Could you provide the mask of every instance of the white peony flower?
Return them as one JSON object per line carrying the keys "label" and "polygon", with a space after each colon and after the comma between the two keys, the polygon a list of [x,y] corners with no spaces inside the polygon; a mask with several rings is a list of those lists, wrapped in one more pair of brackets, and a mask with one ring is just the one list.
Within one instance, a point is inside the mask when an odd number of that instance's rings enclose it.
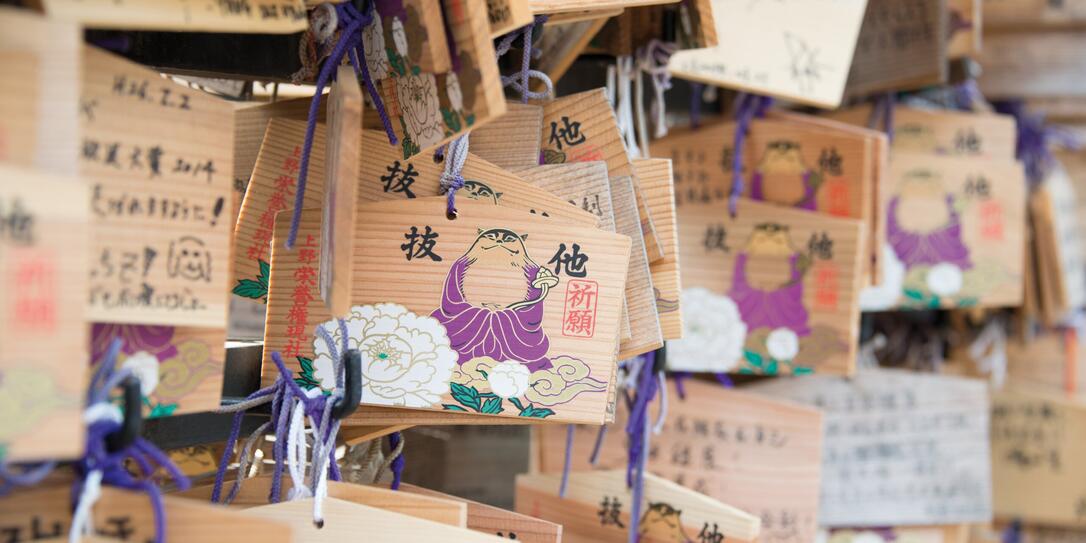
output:
{"label": "white peony flower", "polygon": [[935,265],[931,267],[926,276],[926,283],[929,290],[936,295],[942,297],[952,296],[956,294],[961,290],[963,283],[963,277],[961,269],[957,266],[953,264],[944,262]]}
{"label": "white peony flower", "polygon": [[860,293],[860,308],[865,311],[880,311],[890,309],[896,306],[901,295],[906,275],[905,265],[900,261],[892,247],[888,244],[883,244],[881,257],[882,275],[882,280],[879,284],[863,288]]}
{"label": "white peony flower", "polygon": [[392,26],[393,37],[397,51],[401,57],[403,57],[406,62],[408,55],[408,43],[404,27],[402,21],[397,17],[393,17]]}
{"label": "white peony flower", "polygon": [[440,110],[436,79],[433,74],[425,73],[417,75],[410,74],[395,79],[395,83],[398,100],[409,137],[421,148],[425,148],[438,142],[444,137],[444,126]]}
{"label": "white peony flower", "polygon": [[453,111],[463,111],[463,97],[457,74],[451,71],[446,76],[445,82],[447,94]]}
{"label": "white peony flower", "polygon": [[[440,402],[442,396],[450,390],[450,380],[458,359],[458,353],[452,349],[445,329],[435,318],[413,314],[401,305],[389,303],[354,307],[346,320],[349,347],[360,350],[363,376],[362,404],[428,407]],[[328,347],[320,337],[314,340],[314,372],[323,389],[331,390],[335,385],[334,363]],[[331,320],[322,325],[336,343],[336,349],[340,350],[342,339],[337,321]]]}
{"label": "white peony flower", "polygon": [[379,80],[387,78],[389,74],[390,66],[386,50],[383,32],[383,27],[379,17],[375,17],[373,22],[363,29],[363,41],[365,45],[365,61],[371,77],[375,80]]}
{"label": "white peony flower", "polygon": [[872,531],[863,531],[856,534],[852,539],[852,543],[885,543],[885,539],[877,533]]}
{"label": "white peony flower", "polygon": [[795,332],[786,328],[778,328],[773,330],[768,335],[765,343],[768,352],[773,359],[780,361],[790,361],[794,359],[798,353],[799,349],[799,338]]}
{"label": "white peony flower", "polygon": [[502,362],[491,368],[487,375],[488,382],[493,393],[504,399],[519,397],[527,391],[530,385],[530,372],[526,366],[518,362],[512,361]]}
{"label": "white peony flower", "polygon": [[122,369],[130,369],[140,382],[141,394],[145,397],[149,397],[157,387],[159,380],[159,376],[160,364],[158,359],[153,355],[145,351],[139,351],[126,358],[122,365]]}
{"label": "white peony flower", "polygon": [[742,320],[737,305],[729,298],[700,287],[684,289],[681,294],[681,309],[683,313],[683,335],[681,339],[668,341],[668,368],[676,371],[725,372],[734,369],[741,358],[748,328]]}

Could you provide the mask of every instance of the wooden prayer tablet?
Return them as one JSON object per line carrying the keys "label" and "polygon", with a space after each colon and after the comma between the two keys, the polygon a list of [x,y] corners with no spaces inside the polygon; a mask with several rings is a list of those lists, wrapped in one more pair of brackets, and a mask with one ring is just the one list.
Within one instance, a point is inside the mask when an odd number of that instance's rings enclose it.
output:
{"label": "wooden prayer tablet", "polygon": [[982,49],[982,0],[947,0],[948,24],[947,59],[956,59],[976,56]]}
{"label": "wooden prayer tablet", "polygon": [[[234,222],[236,223],[238,214],[261,148],[269,121],[274,117],[283,117],[302,121],[306,121],[312,98],[297,98],[261,104],[246,103],[237,105],[234,116],[234,176],[233,187],[235,192],[234,201]],[[318,121],[325,122],[325,107],[320,107]]]}
{"label": "wooden prayer tablet", "polygon": [[[456,203],[466,200],[520,209],[536,215],[587,226],[596,226],[600,218],[592,211],[569,206],[566,199],[560,198],[479,157],[469,153],[461,173],[465,180],[464,187],[456,192]],[[371,202],[393,200],[409,201],[414,198],[439,195],[443,193],[440,182],[444,167],[444,163],[435,163],[428,155],[405,160],[387,147],[380,145],[381,133],[374,131],[363,131],[363,159],[358,191],[359,206]]]}
{"label": "wooden prayer tablet", "polygon": [[[1012,99],[1016,97],[1030,96],[1073,97],[1081,99],[1085,91],[1076,77],[1086,69],[1086,59],[1079,53],[1086,44],[1086,36],[1077,32],[1053,31],[1040,26],[1032,31],[1006,32],[990,32],[985,37],[984,46],[976,61],[985,68],[977,81],[980,91],[989,99]],[[1049,11],[1051,4],[1030,2],[1039,11]],[[1025,22],[1023,18],[1015,21],[1016,25]],[[1069,3],[1077,10],[1082,9],[1074,3]]]}
{"label": "wooden prayer tablet", "polygon": [[467,505],[467,516],[466,527],[472,530],[494,535],[502,538],[515,540],[527,543],[559,543],[562,539],[562,525],[529,516],[417,486],[404,483],[399,486],[399,493],[415,494],[459,502]]}
{"label": "wooden prayer tablet", "polygon": [[678,245],[678,232],[676,226],[676,213],[672,167],[672,161],[665,159],[637,159],[632,162],[638,175],[646,203],[655,219],[657,231],[664,257],[650,264],[650,269],[657,311],[663,339],[678,339],[682,336],[681,286]]}
{"label": "wooden prayer tablet", "polygon": [[131,368],[140,379],[145,418],[153,418],[214,410],[220,407],[225,355],[226,329],[107,323],[94,323],[91,327],[91,359],[96,363],[103,358],[114,338],[121,338],[123,342],[117,361],[118,366]]}
{"label": "wooden prayer tablet", "polygon": [[[442,413],[436,420],[461,413],[601,424],[607,416],[621,304],[630,244],[625,236],[590,228],[569,225],[526,212],[458,199],[459,218],[447,219],[445,198],[431,198],[358,205],[352,314],[339,316],[346,320],[351,345],[359,345],[363,360],[363,404],[413,408]],[[314,337],[314,326],[323,325],[338,343],[339,327],[313,301],[311,277],[318,270],[309,252],[315,249],[319,218],[306,213],[294,252],[274,244],[265,356],[278,351],[306,388],[329,386],[332,355],[323,340]],[[276,377],[275,366],[266,358],[262,377],[269,383]],[[280,217],[276,240],[286,233],[287,221]],[[395,335],[380,331],[394,325]]]}
{"label": "wooden prayer tablet", "polygon": [[857,220],[840,218],[741,199],[735,217],[730,216],[727,202],[684,204],[677,216],[682,280],[683,338],[668,342],[668,368],[676,371],[753,373],[766,375],[821,373],[844,375],[853,371],[858,330],[858,299],[865,244],[863,224]]}
{"label": "wooden prayer tablet", "polygon": [[1049,170],[1042,182],[1029,196],[1029,204],[1033,241],[1032,248],[1037,254],[1035,261],[1040,279],[1037,283],[1040,301],[1041,316],[1046,324],[1055,325],[1062,321],[1070,312],[1086,303],[1086,241],[1083,237],[1078,216],[1078,202],[1074,185],[1067,171],[1057,162]]}
{"label": "wooden prayer tablet", "polygon": [[1032,390],[1043,391],[1055,396],[1066,393],[1080,398],[1086,390],[1086,351],[1081,346],[1082,340],[1074,329],[1064,329],[1056,328],[1042,331],[1027,340],[1019,337],[1009,337],[1005,346],[1007,361],[1007,383],[1014,385],[1026,385]]}
{"label": "wooden prayer tablet", "polygon": [[[468,509],[465,503],[441,497],[393,491],[379,486],[354,484],[329,480],[328,485],[328,497],[380,509],[455,527],[466,527]],[[228,505],[236,510],[268,505],[273,476],[264,474],[245,479],[232,502]],[[172,494],[176,496],[194,500],[210,501],[213,494],[214,485],[207,484]],[[284,475],[281,481],[281,495],[284,500],[293,485],[289,477]],[[235,482],[228,476],[223,489],[224,497]]]}
{"label": "wooden prayer tablet", "polygon": [[[971,156],[1012,160],[1015,156],[1016,129],[1013,117],[1006,115],[962,112],[946,110],[927,110],[898,105],[894,109],[894,137],[891,143],[893,152],[913,152]],[[863,105],[857,107],[827,114],[827,117],[854,125],[866,127],[871,113],[871,105]]]}
{"label": "wooden prayer tablet", "polygon": [[865,310],[908,308],[998,307],[1019,305],[1023,298],[1023,279],[1026,185],[1022,165],[1012,160],[970,158],[895,151],[889,173],[880,189],[881,211],[885,226],[878,233],[882,250],[882,283],[864,292],[862,303]]}
{"label": "wooden prayer tablet", "polygon": [[943,83],[947,77],[947,49],[948,21],[947,0],[867,0],[867,5],[846,85],[846,92],[852,96],[866,96],[877,92],[910,90]]}
{"label": "wooden prayer tablet", "polygon": [[[574,162],[603,161],[607,163],[613,193],[618,179],[629,176],[632,180],[646,253],[649,261],[654,262],[663,256],[650,212],[644,202],[637,177],[632,165],[619,130],[615,114],[605,96],[605,89],[601,88],[558,98],[545,104],[542,135],[543,159],[544,164],[557,164]],[[616,208],[616,215],[622,211]]]}
{"label": "wooden prayer tablet", "polygon": [[[817,530],[822,448],[822,414],[814,408],[736,390],[723,389],[719,384],[690,379],[684,382],[685,399],[679,396],[674,381],[669,381],[667,418],[661,432],[651,437],[648,470],[657,475],[739,508],[762,519],[762,528],[757,541],[764,543],[804,543],[813,541]],[[598,428],[577,425],[572,453],[572,479],[588,469],[623,469],[627,463],[625,433],[613,430],[625,427],[628,411],[619,408],[614,428],[606,433],[595,467],[588,460],[596,443]],[[559,475],[564,468],[566,427],[541,424],[533,429],[539,471]],[[653,407],[649,420],[657,421],[658,411]]]}
{"label": "wooden prayer tablet", "polygon": [[0,463],[74,458],[84,450],[83,402],[88,362],[86,325],[78,302],[87,296],[86,267],[89,241],[86,186],[74,178],[55,177],[37,171],[0,162],[0,282],[0,396]]}
{"label": "wooden prayer tablet", "polygon": [[490,123],[471,132],[470,143],[471,153],[497,166],[512,171],[538,166],[540,162],[540,142],[536,136],[542,131],[542,119],[543,111],[541,106],[516,102],[508,102],[506,113]]}
{"label": "wooden prayer tablet", "polygon": [[595,12],[597,16],[563,24],[547,24],[543,28],[538,47],[543,51],[537,68],[546,74],[554,81],[558,80],[572,65],[576,59],[586,48],[590,42],[598,33],[614,13],[606,10]]}
{"label": "wooden prayer tablet", "polygon": [[671,57],[668,68],[677,77],[754,93],[773,96],[825,108],[835,108],[841,103],[867,0],[785,0],[773,2],[750,2],[746,0],[711,0],[718,41],[717,47],[680,51]]}
{"label": "wooden prayer tablet", "polygon": [[331,89],[328,116],[328,140],[326,160],[323,211],[321,242],[320,293],[322,299],[334,314],[345,313],[350,307],[351,259],[358,180],[360,172],[360,145],[363,103],[362,92],[352,67],[340,65],[337,78]]}
{"label": "wooden prayer tablet", "polygon": [[307,30],[308,18],[305,3],[301,0],[249,0],[245,3],[230,3],[202,0],[191,2],[166,2],[151,0],[40,0],[46,14],[55,19],[75,22],[88,28],[100,28],[122,30],[149,30],[230,33],[286,34]]}
{"label": "wooden prayer tablet", "polygon": [[[164,541],[196,541],[214,543],[222,543],[251,540],[273,543],[290,543],[294,541],[291,528],[277,519],[251,518],[225,508],[172,496],[164,496],[163,504],[167,520]],[[56,537],[66,541],[72,522],[72,489],[69,483],[54,483],[16,491],[0,500],[0,532],[16,541],[36,541]],[[96,535],[82,541],[98,541],[92,537],[100,537],[102,541],[152,541],[155,533],[154,513],[148,494],[104,486],[91,514],[91,523]]]}
{"label": "wooden prayer tablet", "polygon": [[599,1],[577,0],[528,0],[533,14],[556,14],[589,10],[601,10],[617,8],[632,8],[651,5],[676,3],[676,0],[603,0]]}
{"label": "wooden prayer tablet", "polygon": [[[276,214],[284,211],[288,221],[293,208],[306,126],[305,122],[273,117],[269,122],[234,231],[232,294],[236,296],[266,304],[270,262],[270,246],[274,232]],[[309,160],[304,207],[322,208],[324,199],[326,140],[324,126],[319,125],[315,131]]]}
{"label": "wooden prayer tablet", "polygon": [[337,543],[357,539],[363,533],[367,541],[386,543],[398,543],[416,540],[424,533],[427,540],[448,542],[483,543],[498,543],[508,540],[460,527],[450,526],[398,513],[330,497],[323,502],[324,526],[318,529],[314,524],[312,498],[255,507],[239,511],[242,516],[271,519],[288,524],[293,532],[295,543]]}
{"label": "wooden prayer tablet", "polygon": [[98,322],[225,328],[229,274],[232,158],[233,110],[228,102],[163,78],[158,73],[95,48],[85,46],[83,58],[81,175],[89,181],[93,239],[90,261],[90,292],[86,318]]}
{"label": "wooden prayer tablet", "polygon": [[[372,25],[365,31],[367,66],[377,86],[397,140],[395,146],[406,160],[427,150],[427,155],[441,145],[505,113],[506,105],[487,21],[486,0],[442,0],[440,6],[429,10],[425,17],[437,16],[440,28],[441,13],[445,14],[451,36],[457,56],[450,59],[450,69],[443,71],[428,71],[412,62],[400,52],[410,47],[407,41],[399,44],[394,27],[388,29],[397,43],[392,49],[370,46],[371,40],[385,43],[388,39],[373,35],[378,25]],[[375,111],[366,115],[365,128],[384,131],[383,124]],[[410,18],[399,26],[415,22]],[[384,25],[392,25],[386,16]],[[390,145],[386,137],[384,146]],[[430,0],[417,0],[424,3]]]}
{"label": "wooden prayer tablet", "polygon": [[984,522],[992,516],[992,482],[990,466],[988,399],[986,383],[977,380],[892,370],[864,369],[848,380],[827,376],[769,380],[750,387],[753,392],[798,401],[822,409],[824,422],[822,488],[819,510],[819,525],[832,527],[919,525]]}
{"label": "wooden prayer tablet", "polygon": [[534,15],[528,0],[487,0],[487,13],[490,33],[493,38],[497,38],[507,33],[522,27],[528,24],[532,24],[534,20]]}
{"label": "wooden prayer tablet", "polygon": [[444,74],[452,68],[448,38],[443,20],[441,0],[383,0],[376,3],[375,22],[363,29],[367,66],[372,66],[370,74],[376,81],[391,76],[423,73]]}
{"label": "wooden prayer tablet", "polygon": [[619,359],[626,359],[663,347],[663,339],[657,311],[653,284],[640,224],[637,220],[637,201],[634,184],[630,177],[611,178],[611,191],[612,203],[615,210],[616,231],[631,238],[631,255],[629,260],[626,287],[625,306],[629,317],[631,337],[622,339],[619,348]]}
{"label": "wooden prayer tablet", "polygon": [[1079,462],[1086,440],[1086,403],[1064,398],[1059,394],[1040,392],[1035,388],[1016,386],[992,393],[991,449],[994,511],[997,517],[1048,525],[1083,528],[1086,524],[1083,510],[1086,506],[1086,467]]}
{"label": "wooden prayer tablet", "polygon": [[516,511],[561,524],[563,528],[562,540],[566,543],[627,541],[630,524],[634,522],[643,540],[652,541],[736,540],[753,541],[759,534],[760,520],[755,516],[646,472],[639,519],[631,519],[633,498],[626,484],[625,470],[571,472],[565,498],[558,497],[562,474],[537,475],[523,474],[516,477]]}
{"label": "wooden prayer tablet", "polygon": [[82,34],[78,26],[68,22],[47,19],[31,12],[10,7],[0,7],[0,63],[3,67],[0,78],[0,162],[14,163],[57,174],[74,175],[77,171],[79,140],[79,81]]}

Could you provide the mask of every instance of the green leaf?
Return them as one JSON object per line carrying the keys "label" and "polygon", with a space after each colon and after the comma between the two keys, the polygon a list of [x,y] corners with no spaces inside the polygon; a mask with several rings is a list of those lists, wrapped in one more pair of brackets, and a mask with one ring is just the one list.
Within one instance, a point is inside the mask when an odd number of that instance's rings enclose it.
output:
{"label": "green leaf", "polygon": [[806,375],[813,374],[815,370],[811,367],[803,366],[795,366],[793,369],[793,375]]}
{"label": "green leaf", "polygon": [[258,280],[267,290],[268,283],[270,276],[270,264],[263,260],[258,259],[259,271]]}
{"label": "green leaf", "polygon": [[456,401],[462,405],[471,409],[477,412],[481,410],[479,393],[474,387],[470,387],[457,383],[450,383],[451,394]]}
{"label": "green leaf", "polygon": [[932,309],[937,309],[941,306],[941,302],[939,297],[933,295],[928,303],[928,307]]}
{"label": "green leaf", "polygon": [[178,407],[178,404],[163,404],[161,403],[154,406],[147,417],[149,419],[170,416],[175,412]]}
{"label": "green leaf", "polygon": [[264,299],[267,295],[267,286],[258,281],[249,279],[240,279],[232,291],[234,294],[251,299]]}
{"label": "green leaf", "polygon": [[489,378],[487,372],[483,371],[484,370],[479,370],[479,372],[483,377],[487,379]]}
{"label": "green leaf", "polygon": [[765,375],[777,375],[778,371],[778,361],[772,358],[769,363],[765,369]]}
{"label": "green leaf", "polygon": [[441,108],[441,113],[445,124],[453,133],[459,132],[461,129],[460,119],[458,114],[446,108]]}
{"label": "green leaf", "polygon": [[560,164],[566,162],[566,156],[564,152],[550,149],[543,150],[544,160],[544,164]]}
{"label": "green leaf", "polygon": [[555,414],[554,411],[548,408],[540,408],[530,405],[519,413],[519,416],[531,418],[545,418]]}
{"label": "green leaf", "polygon": [[476,114],[472,113],[465,116],[465,120],[468,127],[474,126],[473,125],[475,121],[475,115]]}
{"label": "green leaf", "polygon": [[975,297],[969,297],[965,298],[961,298],[958,302],[958,306],[962,308],[966,308],[975,306],[978,302],[978,299]]}
{"label": "green leaf", "polygon": [[421,68],[417,66],[412,66],[411,69],[412,74],[418,76],[421,72]]}
{"label": "green leaf", "polygon": [[461,412],[467,412],[467,410],[459,406],[451,404],[442,404],[442,406],[445,410]]}
{"label": "green leaf", "polygon": [[902,293],[908,298],[918,301],[923,301],[925,297],[923,293],[917,289],[905,288]]}
{"label": "green leaf", "polygon": [[407,73],[403,58],[393,48],[386,47],[386,53],[388,57],[390,65],[398,75],[403,76]]}
{"label": "green leaf", "polygon": [[744,350],[744,357],[748,363],[757,368],[762,368],[763,364],[763,357],[758,353],[754,351],[748,350]]}
{"label": "green leaf", "polygon": [[750,368],[742,367],[744,368],[739,368],[738,373],[740,374],[749,375],[753,375],[754,371]]}
{"label": "green leaf", "polygon": [[502,405],[502,399],[499,397],[495,397],[487,400],[482,406],[480,412],[487,414],[497,414],[503,412]]}
{"label": "green leaf", "polygon": [[518,398],[510,398],[510,402],[520,411],[524,411],[524,406],[523,406]]}

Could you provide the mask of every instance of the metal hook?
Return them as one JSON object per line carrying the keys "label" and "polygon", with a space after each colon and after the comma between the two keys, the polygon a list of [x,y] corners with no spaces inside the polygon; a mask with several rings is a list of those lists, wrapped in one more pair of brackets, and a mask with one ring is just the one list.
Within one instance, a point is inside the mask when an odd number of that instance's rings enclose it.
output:
{"label": "metal hook", "polygon": [[123,401],[124,417],[120,428],[106,436],[106,450],[111,453],[116,453],[132,445],[141,433],[143,424],[142,409],[142,398],[140,382],[136,377],[130,376],[122,381],[120,385],[123,391]]}
{"label": "metal hook", "polygon": [[667,356],[666,341],[664,345],[657,349],[654,354],[655,354],[653,362],[653,373],[657,374],[662,371],[666,370]]}
{"label": "metal hook", "polygon": [[336,420],[341,420],[353,414],[361,401],[362,395],[361,387],[362,383],[361,358],[360,353],[357,349],[348,349],[343,355],[343,363],[345,376],[344,381],[344,396],[333,405],[330,415]]}

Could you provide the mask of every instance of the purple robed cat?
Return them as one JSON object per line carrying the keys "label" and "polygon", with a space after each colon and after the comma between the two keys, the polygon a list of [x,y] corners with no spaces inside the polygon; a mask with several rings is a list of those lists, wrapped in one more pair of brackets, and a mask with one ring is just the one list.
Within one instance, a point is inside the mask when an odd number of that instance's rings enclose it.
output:
{"label": "purple robed cat", "polygon": [[962,239],[960,216],[953,206],[953,197],[947,194],[945,202],[948,214],[947,224],[929,233],[916,233],[907,231],[899,224],[897,216],[899,197],[895,196],[889,202],[887,214],[887,240],[902,263],[909,268],[920,265],[932,265],[942,263],[951,263],[963,270],[970,269],[972,265],[968,249]]}
{"label": "purple robed cat", "polygon": [[803,287],[802,274],[797,266],[798,253],[789,257],[791,276],[787,284],[774,290],[761,290],[749,284],[746,274],[747,253],[741,251],[736,258],[731,290],[728,295],[737,305],[744,322],[751,331],[764,327],[769,329],[786,328],[791,330],[801,337],[809,334],[808,314],[803,304]]}
{"label": "purple robed cat", "polygon": [[[793,207],[812,211],[816,209],[816,198],[815,189],[810,182],[811,175],[811,171],[807,169],[802,176],[804,189],[804,194],[800,201],[796,202]],[[757,171],[752,174],[751,193],[751,198],[760,201],[764,200],[763,186],[764,184],[763,175]]]}
{"label": "purple robed cat", "polygon": [[[470,267],[467,256],[457,259],[447,275],[443,290],[441,306],[430,315],[444,325],[451,342],[451,347],[459,353],[458,363],[462,364],[474,358],[486,356],[498,361],[516,360],[526,365],[531,372],[551,367],[551,361],[546,357],[549,347],[549,340],[542,326],[544,306],[542,302],[515,309],[495,309],[475,306],[466,301],[462,287],[465,274]],[[523,267],[527,285],[531,284],[536,278],[540,270],[539,266],[530,264]],[[541,289],[529,286],[524,300],[540,297]]]}

